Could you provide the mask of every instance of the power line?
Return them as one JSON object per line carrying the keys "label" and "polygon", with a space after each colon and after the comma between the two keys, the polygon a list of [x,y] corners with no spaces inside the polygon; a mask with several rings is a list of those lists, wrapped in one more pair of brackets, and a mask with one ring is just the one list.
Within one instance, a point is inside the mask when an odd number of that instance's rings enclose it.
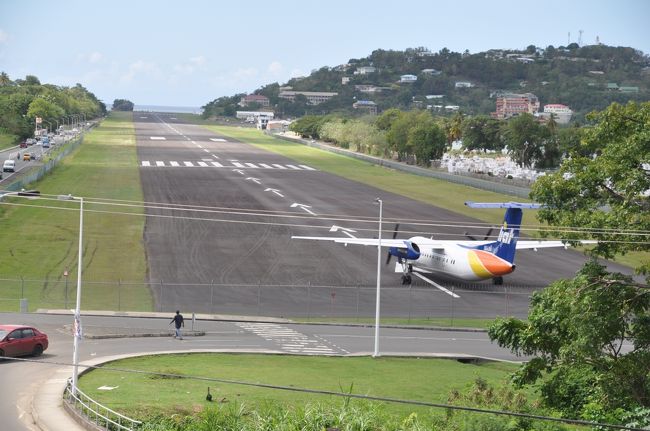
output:
{"label": "power line", "polygon": [[[171,378],[177,378],[252,387],[275,390],[314,394],[331,396],[410,405],[443,409],[456,410],[484,414],[491,414],[562,423],[581,426],[599,427],[633,431],[644,431],[644,428],[638,428],[621,425],[608,424],[576,419],[570,419],[501,410],[483,409],[479,408],[440,403],[435,403],[413,400],[407,400],[385,397],[303,388],[292,386],[285,386],[210,377],[148,371],[97,365],[90,365],[78,364],[78,366],[88,369],[148,375]],[[9,359],[28,362],[42,363],[65,366],[73,366],[73,364],[65,362],[19,358],[12,358],[0,356],[0,359]]]}
{"label": "power line", "polygon": [[[167,210],[173,212],[192,212],[204,214],[222,214],[239,216],[281,218],[302,220],[375,224],[377,219],[373,217],[330,214],[325,214],[314,216],[298,214],[287,211],[278,211],[223,207],[217,207],[147,202],[142,203],[134,201],[90,198],[84,198],[86,205],[105,205],[142,210]],[[173,215],[95,210],[86,207],[85,212],[101,213],[115,215],[130,215],[184,220],[207,221],[267,225],[282,227],[293,227],[315,229],[330,229],[330,226],[289,223],[279,223],[248,220],[239,220]],[[650,238],[650,232],[644,230],[603,228],[555,227],[544,227],[529,225],[520,225],[521,232],[555,232],[569,234],[602,235],[619,236],[638,236]],[[490,223],[474,222],[470,225],[466,222],[442,221],[430,221],[419,219],[394,219],[386,218],[386,224],[399,223],[422,227],[477,229],[484,229],[495,225]],[[36,206],[46,209],[59,209],[77,211],[75,207],[37,205],[0,201],[0,204],[11,206]],[[457,236],[457,234],[438,232],[407,230],[401,230],[402,233],[417,235]],[[615,243],[623,243],[646,244],[645,240],[625,241],[608,240],[602,242]],[[377,229],[373,226],[369,228],[355,227],[355,230],[375,233]],[[38,200],[62,202],[55,198],[43,197]],[[549,238],[553,239],[568,240],[565,238]],[[496,238],[495,234],[488,238]]]}

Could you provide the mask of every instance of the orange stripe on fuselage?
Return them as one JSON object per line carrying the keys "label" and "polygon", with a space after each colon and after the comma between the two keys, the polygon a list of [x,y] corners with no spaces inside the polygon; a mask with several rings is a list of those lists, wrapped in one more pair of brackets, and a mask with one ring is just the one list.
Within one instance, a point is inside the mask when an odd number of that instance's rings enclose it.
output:
{"label": "orange stripe on fuselage", "polygon": [[510,263],[491,253],[481,250],[468,250],[468,261],[473,272],[478,276],[482,278],[488,278],[508,274],[513,271],[513,267]]}

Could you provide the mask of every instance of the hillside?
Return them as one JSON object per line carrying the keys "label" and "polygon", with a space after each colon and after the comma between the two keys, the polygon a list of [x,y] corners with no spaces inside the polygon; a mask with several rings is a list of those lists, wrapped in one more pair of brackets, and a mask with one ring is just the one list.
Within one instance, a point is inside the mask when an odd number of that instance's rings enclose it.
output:
{"label": "hillside", "polygon": [[[579,47],[576,43],[565,47],[548,47],[543,49],[532,46],[523,51],[507,50],[492,50],[475,54],[452,52],[446,49],[433,53],[424,48],[407,49],[403,51],[377,50],[365,58],[351,59],[346,63],[333,67],[326,66],[314,71],[307,77],[295,78],[283,84],[272,83],[253,92],[268,97],[271,106],[279,117],[294,117],[309,114],[324,114],[343,111],[348,113],[359,112],[352,107],[356,101],[365,100],[374,102],[379,112],[392,108],[426,108],[444,115],[457,109],[466,114],[489,114],[495,111],[497,95],[508,92],[532,93],[538,97],[541,106],[558,103],[569,106],[574,112],[573,121],[582,122],[585,114],[594,110],[602,110],[613,102],[642,101],[650,100],[650,57],[633,48],[596,45]],[[206,115],[234,115],[234,111],[241,108],[238,104],[243,94],[214,100],[204,106]],[[314,105],[299,95],[292,101],[278,97],[283,90],[339,93],[327,101]],[[255,103],[245,109],[260,108]]]}

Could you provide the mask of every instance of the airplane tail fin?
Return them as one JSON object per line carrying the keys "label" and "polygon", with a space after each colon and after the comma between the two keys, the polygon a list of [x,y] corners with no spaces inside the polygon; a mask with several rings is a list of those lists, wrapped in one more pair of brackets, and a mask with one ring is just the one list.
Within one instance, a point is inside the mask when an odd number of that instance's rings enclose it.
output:
{"label": "airplane tail fin", "polygon": [[507,208],[504,217],[504,221],[496,241],[478,246],[477,248],[483,250],[488,251],[505,260],[514,265],[514,263],[517,241],[519,237],[521,223],[523,215],[523,209],[537,209],[541,207],[541,204],[512,202],[498,203],[485,203],[465,202],[466,205],[472,208]]}

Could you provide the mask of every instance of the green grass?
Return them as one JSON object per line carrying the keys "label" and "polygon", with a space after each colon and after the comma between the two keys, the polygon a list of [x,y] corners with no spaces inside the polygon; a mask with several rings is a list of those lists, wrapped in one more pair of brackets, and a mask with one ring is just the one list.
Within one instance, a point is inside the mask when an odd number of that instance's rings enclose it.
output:
{"label": "green grass", "polygon": [[[503,210],[471,209],[464,205],[464,201],[477,201],[498,202],[515,200],[530,202],[526,200],[444,181],[405,173],[311,147],[271,137],[256,129],[213,125],[205,127],[213,131],[288,157],[300,163],[310,165],[324,171],[381,189],[402,195],[441,208],[481,220],[488,223],[499,225],[503,219]],[[650,259],[650,253],[631,252],[624,255],[619,255],[613,260],[621,264],[634,268]],[[535,211],[525,211],[522,226],[522,233],[535,237],[535,231],[540,225],[535,216]],[[206,124],[204,119],[199,124]],[[190,122],[193,117],[187,117]]]}
{"label": "green grass", "polygon": [[[78,255],[79,203],[13,198],[5,198],[3,202],[13,204],[0,206],[0,240],[3,244],[0,262],[0,278],[25,281],[0,282],[0,298],[28,298],[30,309],[64,307],[65,283],[64,271],[69,270],[68,284],[69,304],[74,304]],[[40,190],[44,194],[68,194],[84,197],[143,201],[131,115],[127,113],[113,113],[101,126],[86,134],[83,143],[46,177],[30,187]],[[143,241],[144,218],[141,206],[128,209],[118,207],[86,203],[84,207],[83,286],[82,309],[117,309],[118,281],[145,282],[146,265]],[[132,310],[151,310],[153,301],[145,285],[124,285],[119,289],[121,307]],[[16,302],[0,301],[0,309],[16,309]],[[131,215],[122,215],[111,212],[127,212]],[[109,282],[105,284],[92,283],[97,281]]]}
{"label": "green grass", "polygon": [[9,148],[18,144],[18,138],[16,135],[10,134],[0,131],[0,150],[5,150],[3,149]]}
{"label": "green grass", "polygon": [[[139,357],[110,362],[107,367],[237,381],[298,388],[342,392],[437,403],[445,403],[451,389],[465,390],[479,377],[493,384],[502,384],[509,374],[518,367],[514,364],[503,363],[465,364],[452,360],[424,358],[368,357],[351,357],[347,358],[241,354],[211,354],[195,353]],[[97,401],[131,417],[142,418],[156,413],[197,412],[208,404],[204,399],[209,385],[214,400],[245,404],[250,408],[272,403],[286,407],[334,400],[335,397],[282,390],[277,390],[183,378],[164,378],[160,376],[97,369],[83,375],[79,381],[81,390]],[[408,415],[415,408],[399,404],[386,404],[393,414]],[[101,386],[118,387],[110,391],[97,390]]]}
{"label": "green grass", "polygon": [[[303,164],[307,164],[321,170],[390,192],[399,194],[431,205],[495,224],[500,224],[503,219],[503,210],[479,210],[471,209],[464,205],[464,201],[508,201],[513,200],[512,196],[495,193],[431,178],[409,174],[312,147],[271,137],[256,129],[238,127],[216,126],[205,126],[210,130],[239,140],[269,151],[286,156]],[[532,212],[524,212],[524,224],[539,226]],[[368,206],[372,204],[369,198]]]}

